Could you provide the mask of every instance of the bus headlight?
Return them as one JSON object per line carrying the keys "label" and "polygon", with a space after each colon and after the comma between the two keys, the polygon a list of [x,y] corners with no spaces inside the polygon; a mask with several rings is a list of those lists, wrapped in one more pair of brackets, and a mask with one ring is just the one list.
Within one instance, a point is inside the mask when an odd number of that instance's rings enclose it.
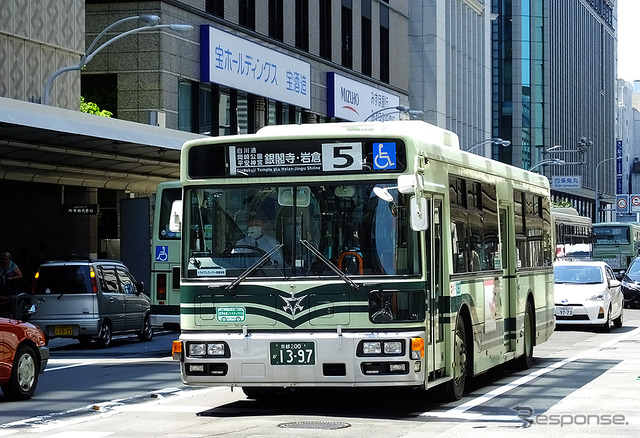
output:
{"label": "bus headlight", "polygon": [[225,342],[201,343],[196,343],[192,342],[188,344],[188,357],[229,357],[229,351]]}
{"label": "bus headlight", "polygon": [[188,354],[190,357],[199,356],[205,356],[206,354],[207,348],[205,343],[189,343],[188,346]]}
{"label": "bus headlight", "polygon": [[366,341],[362,343],[363,354],[368,355],[381,354],[382,350],[382,346],[381,342],[377,341]]}
{"label": "bus headlight", "polygon": [[380,340],[370,341],[366,340],[360,342],[357,348],[357,356],[401,356],[405,354],[406,345],[404,340]]}
{"label": "bus headlight", "polygon": [[207,345],[207,354],[211,356],[225,356],[225,344],[223,343],[213,343]]}
{"label": "bus headlight", "polygon": [[391,342],[385,342],[383,343],[384,349],[384,353],[387,354],[392,354],[396,355],[402,353],[402,342],[398,341],[393,341]]}

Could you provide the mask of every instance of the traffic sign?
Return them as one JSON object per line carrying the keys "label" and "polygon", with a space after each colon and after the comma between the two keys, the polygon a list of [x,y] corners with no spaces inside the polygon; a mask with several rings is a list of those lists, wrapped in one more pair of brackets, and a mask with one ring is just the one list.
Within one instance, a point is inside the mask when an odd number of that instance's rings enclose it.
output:
{"label": "traffic sign", "polygon": [[[616,198],[616,212],[619,213],[628,213],[629,211],[629,195],[617,195]],[[640,201],[639,204],[640,206]]]}
{"label": "traffic sign", "polygon": [[631,194],[630,196],[629,194],[630,212],[632,213],[636,213],[640,212],[640,195],[636,194]]}

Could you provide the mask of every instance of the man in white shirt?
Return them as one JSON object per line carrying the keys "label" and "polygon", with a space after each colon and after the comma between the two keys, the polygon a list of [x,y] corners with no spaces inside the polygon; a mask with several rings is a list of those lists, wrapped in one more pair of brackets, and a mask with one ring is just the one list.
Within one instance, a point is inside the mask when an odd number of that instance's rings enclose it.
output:
{"label": "man in white shirt", "polygon": [[[268,235],[264,234],[264,220],[259,217],[252,217],[249,221],[246,236],[237,242],[235,246],[249,246],[258,248],[266,253],[279,244],[279,242],[274,238]],[[283,268],[283,256],[282,249],[278,249],[275,253],[271,255],[271,261],[274,266],[279,268]],[[237,253],[243,252],[248,252],[248,250],[242,248],[233,251]]]}

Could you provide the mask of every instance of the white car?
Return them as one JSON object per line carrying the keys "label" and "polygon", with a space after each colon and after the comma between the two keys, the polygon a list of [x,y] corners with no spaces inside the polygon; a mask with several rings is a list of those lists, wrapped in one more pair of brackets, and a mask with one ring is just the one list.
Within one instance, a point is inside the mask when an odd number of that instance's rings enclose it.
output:
{"label": "white car", "polygon": [[612,325],[617,328],[622,327],[623,315],[623,295],[621,291],[621,284],[607,263],[600,261],[556,261],[554,265],[555,282],[554,287],[556,325],[594,325],[601,326],[605,331],[609,331]]}

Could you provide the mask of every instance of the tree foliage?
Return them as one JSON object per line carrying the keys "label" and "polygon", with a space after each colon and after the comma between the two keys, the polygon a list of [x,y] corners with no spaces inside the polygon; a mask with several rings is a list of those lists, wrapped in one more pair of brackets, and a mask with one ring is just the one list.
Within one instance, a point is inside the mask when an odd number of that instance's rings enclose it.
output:
{"label": "tree foliage", "polygon": [[105,117],[111,117],[113,113],[109,111],[105,110],[101,110],[96,103],[90,102],[85,102],[84,97],[81,97],[81,101],[80,110],[81,112],[86,113],[93,114]]}

